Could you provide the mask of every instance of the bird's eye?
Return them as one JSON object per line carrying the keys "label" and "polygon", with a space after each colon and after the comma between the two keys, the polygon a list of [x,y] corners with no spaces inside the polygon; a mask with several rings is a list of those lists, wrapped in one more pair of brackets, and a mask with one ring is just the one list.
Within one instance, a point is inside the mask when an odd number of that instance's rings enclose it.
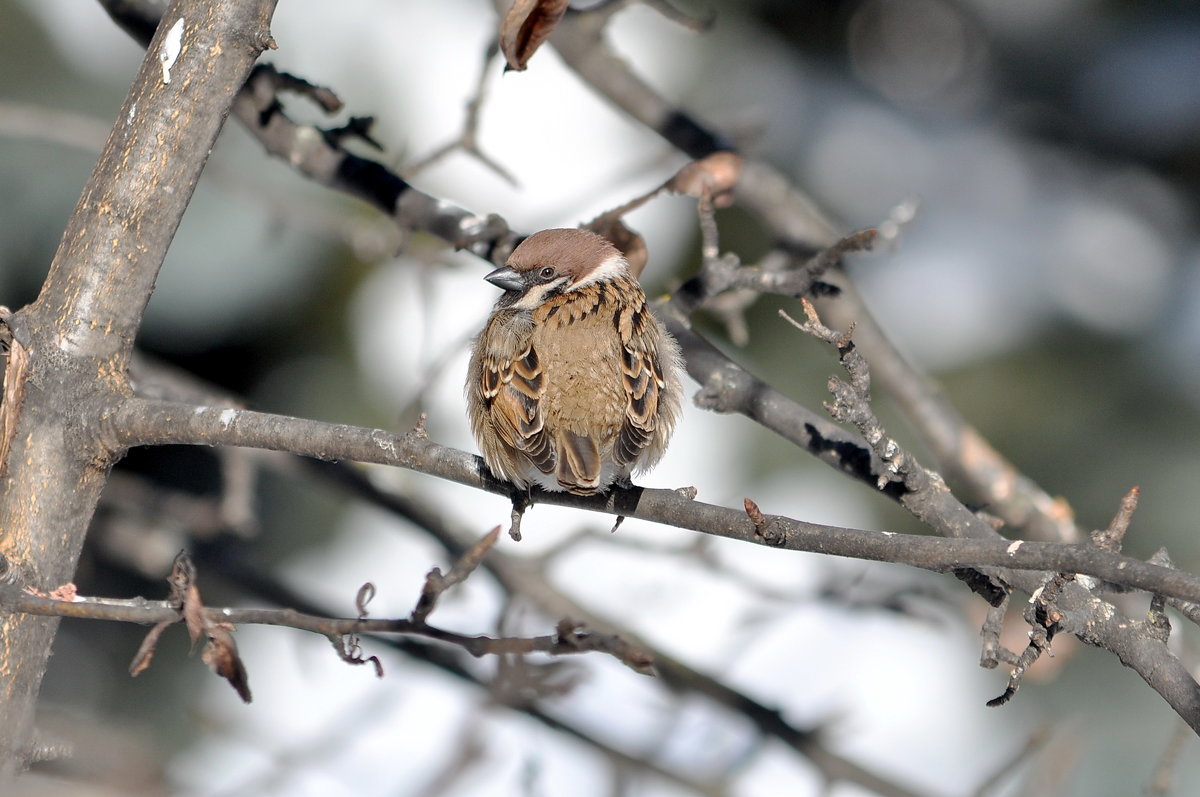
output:
{"label": "bird's eye", "polygon": [[539,276],[544,280],[549,280],[555,277],[557,273],[556,269],[552,266],[545,266],[539,272]]}

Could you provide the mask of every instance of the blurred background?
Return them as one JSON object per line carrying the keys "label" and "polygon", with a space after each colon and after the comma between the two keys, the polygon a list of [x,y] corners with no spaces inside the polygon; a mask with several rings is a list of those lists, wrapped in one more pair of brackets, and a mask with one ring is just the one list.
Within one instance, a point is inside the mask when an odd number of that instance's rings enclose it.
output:
{"label": "blurred background", "polygon": [[[789,174],[848,230],[882,223],[897,205],[915,200],[919,212],[892,246],[847,264],[881,324],[912,362],[934,374],[969,419],[1030,478],[1069,501],[1084,527],[1104,527],[1131,485],[1143,492],[1125,550],[1143,558],[1165,545],[1180,568],[1200,571],[1194,495],[1200,466],[1200,252],[1195,205],[1200,173],[1200,13],[1194,3],[1085,0],[849,0],[821,3],[709,0],[684,7],[715,22],[698,35],[639,5],[618,13],[608,33],[616,49],[658,90]],[[977,668],[981,603],[952,579],[891,567],[754,548],[630,520],[610,536],[609,519],[538,505],[524,519],[524,542],[500,541],[506,555],[544,559],[546,581],[597,613],[821,734],[827,747],[922,795],[968,795],[1003,771],[991,794],[1135,794],[1150,783],[1181,724],[1164,703],[1111,655],[1064,640],[1006,708],[986,709],[1008,674]],[[125,672],[145,629],[64,622],[44,689],[45,727],[78,748],[65,770],[89,783],[87,794],[272,795],[668,795],[693,793],[672,779],[615,767],[599,753],[423,662],[368,640],[388,676],[340,663],[325,640],[285,629],[243,627],[237,634],[256,701],[246,707],[188,651],[182,628],[169,631],[150,670],[134,681]],[[303,180],[232,122],[223,133],[164,267],[139,340],[142,349],[263,410],[402,431],[424,411],[433,440],[473,451],[460,397],[468,343],[497,297],[480,262],[423,235],[403,236],[372,209]],[[419,529],[265,458],[219,460],[212,450],[133,451],[115,478],[77,581],[85,594],[164,598],[171,557],[185,545],[199,550],[202,589],[210,605],[261,605],[204,564],[203,551],[238,552],[326,611],[351,617],[359,584],[376,583],[372,617],[407,616],[430,567],[447,565],[446,552]],[[0,0],[0,303],[16,308],[32,301],[142,54],[93,3],[68,0]],[[516,182],[457,152],[411,176],[417,188],[526,231],[578,224],[660,183],[684,162],[679,153],[597,97],[543,47],[523,74],[490,63],[479,143]],[[457,135],[498,19],[484,0],[412,2],[288,0],[271,26],[280,48],[265,60],[339,93],[346,113],[326,120],[301,97],[284,101],[293,118],[326,126],[373,114],[381,161],[402,171]],[[619,749],[739,795],[870,794],[846,783],[826,791],[816,770],[778,743],[762,744],[747,723],[594,654],[557,662],[561,693],[537,704]],[[745,420],[689,410],[665,462],[639,482],[654,487],[697,486],[701,500],[736,507],[749,494],[768,512],[852,527],[921,532],[904,513]],[[837,362],[775,316],[793,301],[767,298],[751,311],[749,345],[734,347],[717,323],[697,324],[740,364],[813,408]],[[430,621],[464,633],[550,634],[557,619],[506,595],[484,572],[449,593]],[[691,200],[662,197],[628,218],[649,242],[648,294],[669,289],[696,271],[699,242]],[[471,536],[508,521],[508,502],[413,473],[369,469],[377,486],[422,498]],[[758,223],[735,207],[721,213],[722,244],[751,264],[772,243]],[[240,467],[254,473],[250,514],[213,513],[226,475]],[[1186,734],[1171,794],[1200,790],[1200,755]],[[1176,617],[1178,650],[1194,662],[1196,634]],[[483,679],[500,678],[503,661],[465,662]],[[909,432],[881,398],[878,409],[901,441]],[[140,500],[149,485],[177,503]],[[1039,749],[1012,763],[1035,733]],[[1025,644],[1014,616],[1010,648]]]}

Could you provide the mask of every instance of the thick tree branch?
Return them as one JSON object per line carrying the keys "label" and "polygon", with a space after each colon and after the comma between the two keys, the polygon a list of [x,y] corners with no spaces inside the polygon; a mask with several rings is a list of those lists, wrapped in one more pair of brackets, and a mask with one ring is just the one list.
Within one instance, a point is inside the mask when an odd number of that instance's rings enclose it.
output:
{"label": "thick tree branch", "polygon": [[[154,37],[97,164],[68,223],[38,299],[6,320],[22,356],[8,359],[1,470],[8,472],[0,496],[0,550],[25,583],[52,587],[71,578],[107,472],[117,452],[96,445],[89,429],[113,396],[129,394],[125,371],[138,327],[164,257],[232,100],[261,51],[272,43],[268,27],[275,0],[175,0],[162,15],[165,23]],[[56,625],[32,616],[13,616],[0,625],[0,717],[0,784],[22,768],[30,741],[33,707]]]}
{"label": "thick tree branch", "polygon": [[233,94],[244,82],[250,67],[264,49],[273,46],[268,25],[275,3],[260,1],[239,3],[173,3],[163,15],[168,24],[153,41],[91,177],[74,211],[33,310],[54,318],[61,348],[106,360],[119,373],[123,371],[161,264],[194,190],[207,157],[228,112]]}

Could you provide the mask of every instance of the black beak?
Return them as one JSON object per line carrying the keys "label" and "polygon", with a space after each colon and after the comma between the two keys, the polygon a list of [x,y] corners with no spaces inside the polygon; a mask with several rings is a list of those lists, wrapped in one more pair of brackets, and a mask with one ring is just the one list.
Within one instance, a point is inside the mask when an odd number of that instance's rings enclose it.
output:
{"label": "black beak", "polygon": [[492,271],[484,278],[490,283],[506,291],[512,291],[514,292],[524,290],[525,286],[524,281],[520,275],[510,267],[504,266]]}

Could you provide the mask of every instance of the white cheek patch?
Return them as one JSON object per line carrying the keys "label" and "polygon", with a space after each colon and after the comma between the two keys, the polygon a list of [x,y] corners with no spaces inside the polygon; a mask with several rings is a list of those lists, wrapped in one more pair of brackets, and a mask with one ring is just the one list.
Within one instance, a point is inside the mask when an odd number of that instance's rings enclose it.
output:
{"label": "white cheek patch", "polygon": [[561,277],[551,282],[541,285],[536,285],[528,289],[510,308],[525,311],[531,311],[543,303],[550,292],[566,283],[568,278]]}
{"label": "white cheek patch", "polygon": [[621,253],[614,253],[606,259],[586,277],[572,286],[573,291],[596,282],[611,281],[628,274],[628,263]]}

